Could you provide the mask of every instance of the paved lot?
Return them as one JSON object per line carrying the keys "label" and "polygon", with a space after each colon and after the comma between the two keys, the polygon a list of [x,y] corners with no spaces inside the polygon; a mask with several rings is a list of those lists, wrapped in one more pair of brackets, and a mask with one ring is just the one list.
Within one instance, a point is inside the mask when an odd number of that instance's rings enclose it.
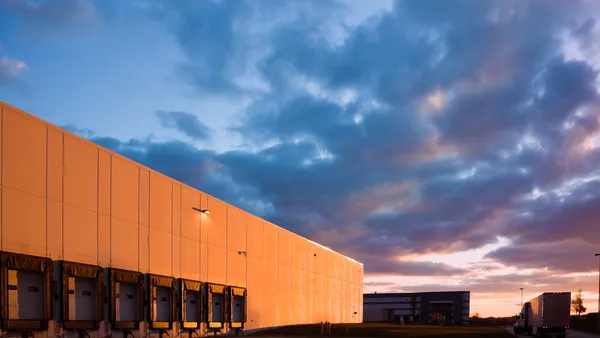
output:
{"label": "paved lot", "polygon": [[[365,324],[346,324],[332,325],[332,337],[374,337],[383,338],[387,337],[392,338],[410,337],[429,338],[509,338],[514,337],[499,326],[471,326],[467,325],[445,326],[417,325],[409,325],[401,326],[397,324],[383,323],[367,323]],[[320,329],[318,325],[301,325],[299,326],[291,326],[267,330],[252,334],[252,336],[259,336],[263,338],[268,338],[285,336],[324,337],[320,335]]]}
{"label": "paved lot", "polygon": [[[567,334],[567,338],[600,338],[600,335],[592,334],[590,333],[573,330],[569,330]],[[514,335],[512,327],[506,327],[505,329],[510,333]],[[522,337],[527,337],[529,336],[523,335],[517,335],[515,336]]]}

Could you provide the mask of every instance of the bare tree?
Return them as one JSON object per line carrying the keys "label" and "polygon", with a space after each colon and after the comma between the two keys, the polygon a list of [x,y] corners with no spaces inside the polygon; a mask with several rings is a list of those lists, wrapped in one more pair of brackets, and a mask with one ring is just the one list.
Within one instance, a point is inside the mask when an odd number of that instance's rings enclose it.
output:
{"label": "bare tree", "polygon": [[579,289],[578,292],[574,296],[571,302],[573,312],[575,312],[579,317],[583,313],[585,313],[587,309],[583,306],[582,291],[582,289]]}

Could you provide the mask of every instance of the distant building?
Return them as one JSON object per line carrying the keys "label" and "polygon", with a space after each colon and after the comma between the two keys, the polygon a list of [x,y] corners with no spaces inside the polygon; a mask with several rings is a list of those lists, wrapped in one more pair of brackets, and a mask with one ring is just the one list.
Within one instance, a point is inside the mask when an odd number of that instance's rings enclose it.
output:
{"label": "distant building", "polygon": [[469,320],[470,298],[470,291],[457,291],[455,292],[432,292],[410,293],[375,293],[363,295],[363,322],[397,322],[404,321],[406,324],[411,322],[425,324],[468,324]]}

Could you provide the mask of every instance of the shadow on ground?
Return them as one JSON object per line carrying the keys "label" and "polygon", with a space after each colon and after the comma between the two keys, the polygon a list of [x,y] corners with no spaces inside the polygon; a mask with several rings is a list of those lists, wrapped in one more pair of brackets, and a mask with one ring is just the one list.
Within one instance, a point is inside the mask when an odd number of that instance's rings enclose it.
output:
{"label": "shadow on ground", "polygon": [[[388,323],[374,324],[337,324],[332,325],[332,332],[331,336],[338,337],[401,337],[442,338],[507,338],[513,336],[502,327],[478,326],[463,325],[459,326],[442,326],[408,325],[403,326]],[[274,329],[270,329],[252,334],[252,336],[272,337],[281,336],[293,336],[316,337],[321,336],[320,325],[302,325],[300,326],[288,326]]]}

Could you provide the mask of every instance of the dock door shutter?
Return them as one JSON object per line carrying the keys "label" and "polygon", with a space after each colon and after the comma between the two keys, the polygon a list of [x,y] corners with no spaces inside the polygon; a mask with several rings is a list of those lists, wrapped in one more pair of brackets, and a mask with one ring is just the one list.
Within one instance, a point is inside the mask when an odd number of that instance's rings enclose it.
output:
{"label": "dock door shutter", "polygon": [[196,329],[200,328],[200,323],[202,322],[203,312],[202,282],[183,279],[180,279],[180,284],[179,288],[180,292],[181,310],[180,316],[181,320],[181,327],[185,329]]}
{"label": "dock door shutter", "polygon": [[102,319],[103,309],[103,298],[102,294],[104,283],[104,272],[102,267],[94,265],[62,261],[61,266],[62,299],[61,316],[64,328],[68,330],[98,330]]}
{"label": "dock door shutter", "polygon": [[207,318],[208,328],[222,328],[224,323],[227,321],[227,308],[226,303],[228,302],[226,293],[227,289],[225,285],[215,284],[207,284],[207,308],[208,314]]}
{"label": "dock door shutter", "polygon": [[112,268],[109,269],[110,277],[110,306],[109,313],[112,329],[122,329],[139,330],[139,322],[143,321],[144,299],[144,278],[142,273],[138,272]]}
{"label": "dock door shutter", "polygon": [[52,295],[52,280],[53,264],[52,259],[0,251],[0,328],[5,331],[20,330],[25,329],[29,330],[44,331],[48,330],[48,321],[53,318]]}
{"label": "dock door shutter", "polygon": [[149,274],[148,275],[148,309],[149,311],[148,316],[150,329],[172,329],[172,325],[176,317],[176,289],[175,278],[171,277]]}
{"label": "dock door shutter", "polygon": [[245,322],[247,317],[247,289],[240,287],[229,286],[229,323],[232,328],[243,328]]}

